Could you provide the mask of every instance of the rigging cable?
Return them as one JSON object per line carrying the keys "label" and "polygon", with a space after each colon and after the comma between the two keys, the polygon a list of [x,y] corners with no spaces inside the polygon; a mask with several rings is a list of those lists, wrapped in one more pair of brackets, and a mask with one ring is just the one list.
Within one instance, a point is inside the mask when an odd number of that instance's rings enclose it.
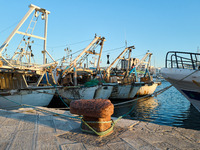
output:
{"label": "rigging cable", "polygon": [[112,51],[120,49],[125,48],[125,46],[121,46],[123,47],[120,47],[108,50],[102,52],[102,53],[110,51]]}
{"label": "rigging cable", "polygon": [[8,27],[0,31],[0,33],[2,33],[14,26],[20,21],[18,21]]}
{"label": "rigging cable", "polygon": [[[70,44],[61,45],[55,46],[46,46],[49,48],[57,48],[66,47],[68,45],[74,45],[82,43],[93,40],[91,39],[87,39],[89,40],[85,40],[83,41],[77,42]],[[42,46],[44,44],[36,44],[34,45],[38,45]]]}

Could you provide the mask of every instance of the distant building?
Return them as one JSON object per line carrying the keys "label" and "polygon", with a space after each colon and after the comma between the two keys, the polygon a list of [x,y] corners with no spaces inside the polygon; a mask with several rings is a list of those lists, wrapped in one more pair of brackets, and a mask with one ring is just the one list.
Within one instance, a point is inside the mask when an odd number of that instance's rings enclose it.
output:
{"label": "distant building", "polygon": [[[133,68],[140,60],[137,58],[132,58],[130,59],[129,70]],[[121,69],[123,70],[127,69],[128,64],[128,60],[126,59],[121,59]]]}
{"label": "distant building", "polygon": [[161,76],[161,68],[159,67],[160,68],[156,68],[156,76]]}

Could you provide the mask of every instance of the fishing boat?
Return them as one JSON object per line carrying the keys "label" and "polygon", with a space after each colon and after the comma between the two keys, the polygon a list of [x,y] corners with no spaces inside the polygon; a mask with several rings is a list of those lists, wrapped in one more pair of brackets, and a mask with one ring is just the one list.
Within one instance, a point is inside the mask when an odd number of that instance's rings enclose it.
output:
{"label": "fishing boat", "polygon": [[[139,80],[142,85],[139,89],[136,94],[138,96],[142,96],[149,95],[153,94],[157,87],[157,86],[161,84],[161,82],[157,82],[153,81],[153,78],[149,71],[150,64],[152,53],[147,52],[145,55],[137,64],[133,64],[133,69],[128,73],[130,74],[134,74],[136,77],[136,79],[138,82]],[[138,77],[137,72],[137,70],[143,70],[145,71],[143,75],[140,76],[142,77]]]}
{"label": "fishing boat", "polygon": [[[60,79],[59,80],[58,84],[62,86],[62,88],[59,88],[58,91],[59,95],[64,98],[63,100],[69,105],[72,100],[87,99],[93,99],[96,91],[99,87],[100,86],[96,80],[92,80],[93,72],[92,70],[80,68],[76,68],[76,69],[75,73],[74,70],[66,72],[68,74],[65,74],[64,78]],[[61,73],[63,72],[62,70]]]}
{"label": "fishing boat", "polygon": [[[56,67],[57,63],[51,56],[46,49],[47,33],[47,29],[48,15],[50,12],[45,9],[39,7],[31,4],[29,7],[29,10],[18,24],[10,35],[6,40],[0,47],[0,108],[7,109],[13,109],[29,105],[36,106],[47,106],[50,102],[55,92],[55,87],[50,85],[57,84],[52,73],[52,69]],[[33,41],[32,38],[42,40],[44,41],[43,49],[42,54],[43,52],[43,64],[36,64],[33,60],[34,56],[32,48]],[[22,35],[22,39],[16,50],[11,58],[5,58],[4,54],[9,48],[8,44],[16,33]],[[40,16],[44,23],[44,37],[35,35],[34,36],[33,32],[36,26],[36,24]],[[25,32],[19,31],[20,28],[31,14],[33,14],[32,18],[30,22],[26,31]],[[53,61],[52,63],[47,63],[47,54]]]}
{"label": "fishing boat", "polygon": [[161,71],[162,76],[169,82],[181,93],[185,96],[196,109],[200,112],[200,67],[200,63],[199,59],[200,55],[199,53],[183,52],[174,51],[170,51],[166,54],[165,67],[166,68],[162,68]]}
{"label": "fishing boat", "polygon": [[[135,76],[129,74],[130,65],[130,61],[132,50],[132,49],[136,48],[134,46],[130,46],[130,47],[125,48],[122,52],[111,64],[106,70],[104,76],[106,82],[109,83],[116,83],[113,85],[113,89],[110,97],[108,98],[112,100],[118,99],[116,100],[122,100],[133,99],[139,89],[143,84],[140,83],[135,81]],[[120,64],[119,62],[123,62],[121,61],[126,61],[127,63],[126,67],[124,68],[117,69],[117,66],[114,68],[111,67],[117,62]],[[125,58],[126,55],[128,55],[128,58]]]}
{"label": "fishing boat", "polygon": [[[101,55],[105,38],[100,36],[95,36],[95,37],[91,43],[72,61],[71,61],[69,65],[65,66],[61,66],[62,69],[60,70],[61,76],[60,74],[59,84],[63,86],[63,87],[58,90],[60,96],[61,96],[65,99],[68,104],[71,100],[86,99],[100,99],[98,98],[107,99],[110,95],[113,87],[108,84],[102,82],[101,78],[99,78],[98,73],[99,71],[100,73],[100,63]],[[98,60],[96,68],[91,69],[86,67],[87,65],[83,64],[85,63],[83,62],[88,60],[89,55],[93,55],[98,56]],[[97,46],[100,46],[100,49],[98,54],[96,50]]]}

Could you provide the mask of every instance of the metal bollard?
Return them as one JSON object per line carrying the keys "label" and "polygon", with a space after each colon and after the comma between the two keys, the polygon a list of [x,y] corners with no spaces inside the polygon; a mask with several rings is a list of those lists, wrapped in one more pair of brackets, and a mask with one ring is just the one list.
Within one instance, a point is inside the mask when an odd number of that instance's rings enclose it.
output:
{"label": "metal bollard", "polygon": [[[111,120],[111,116],[114,112],[114,106],[109,99],[100,99],[82,100],[84,99],[80,100],[72,101],[70,104],[70,111],[72,114],[83,115],[83,121],[81,125],[81,128],[83,132],[93,133],[95,132],[91,130],[90,127],[95,130],[96,132],[101,133],[106,133],[105,131],[109,130],[110,131],[109,134],[112,133],[112,130],[110,130],[112,121]],[[89,128],[88,125],[90,126]],[[108,135],[107,133],[106,135]]]}

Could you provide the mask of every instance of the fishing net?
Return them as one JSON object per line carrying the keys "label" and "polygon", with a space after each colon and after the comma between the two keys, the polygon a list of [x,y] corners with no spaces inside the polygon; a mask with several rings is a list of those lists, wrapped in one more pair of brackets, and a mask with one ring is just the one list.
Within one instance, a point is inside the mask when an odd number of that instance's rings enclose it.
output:
{"label": "fishing net", "polygon": [[103,81],[99,81],[98,79],[95,79],[91,80],[85,83],[84,86],[87,87],[92,87],[100,84],[101,83],[106,83]]}

